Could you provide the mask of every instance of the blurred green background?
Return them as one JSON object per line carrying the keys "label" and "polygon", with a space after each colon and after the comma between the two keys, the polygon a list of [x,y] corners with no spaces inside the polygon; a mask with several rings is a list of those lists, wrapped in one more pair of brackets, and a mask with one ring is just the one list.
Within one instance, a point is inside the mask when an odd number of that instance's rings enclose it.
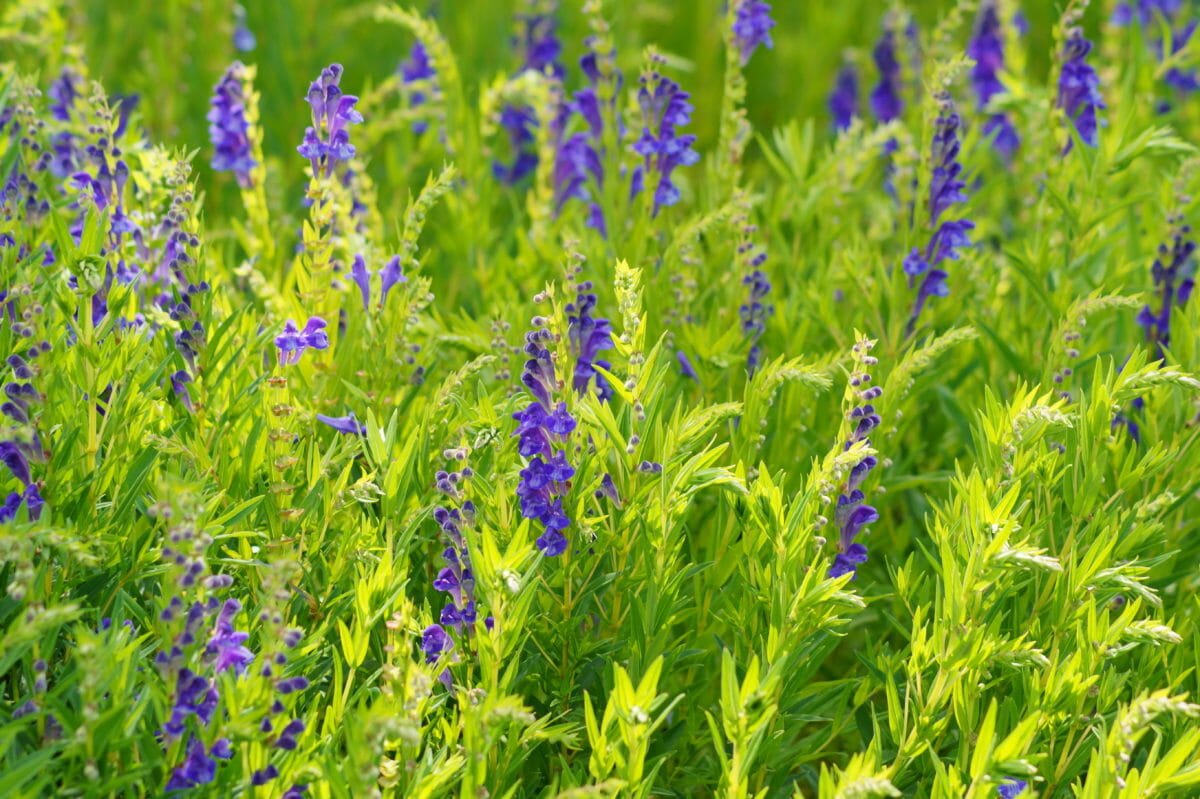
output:
{"label": "blurred green background", "polygon": [[[292,157],[309,115],[303,99],[309,81],[331,60],[346,65],[345,88],[353,93],[382,80],[406,57],[412,40],[401,28],[376,23],[369,17],[379,0],[244,0],[248,23],[258,42],[253,52],[239,53],[233,48],[233,0],[76,0],[68,3],[67,41],[81,44],[91,74],[114,93],[136,93],[142,96],[141,111],[153,139],[190,148],[207,147],[206,113],[213,84],[231,61],[238,59],[258,65],[266,153],[282,157],[287,182],[299,181],[304,162]],[[854,47],[865,63],[890,3],[879,0],[784,0],[773,3],[777,22],[774,52],[750,64],[748,110],[757,131],[768,131],[789,119],[814,117],[827,126],[826,96],[845,49]],[[678,61],[679,77],[698,107],[693,126],[703,152],[714,142],[721,99],[723,57],[719,24],[723,0],[606,0],[604,10],[613,27],[625,74],[636,75],[644,46],[654,44]],[[517,0],[428,0],[408,5],[435,17],[457,57],[469,97],[477,98],[480,87],[516,66],[510,43],[514,17],[525,5]],[[1053,26],[1063,4],[1043,1],[1022,4],[1031,24],[1027,43],[1034,77],[1047,70]],[[579,85],[578,61],[587,32],[579,0],[559,4],[568,90]],[[927,33],[956,4],[950,0],[918,0],[909,4]],[[53,73],[69,55],[59,49],[46,64],[31,48],[23,66]],[[874,79],[873,67],[863,76],[864,92]],[[1095,22],[1103,11],[1098,7],[1090,12]]]}

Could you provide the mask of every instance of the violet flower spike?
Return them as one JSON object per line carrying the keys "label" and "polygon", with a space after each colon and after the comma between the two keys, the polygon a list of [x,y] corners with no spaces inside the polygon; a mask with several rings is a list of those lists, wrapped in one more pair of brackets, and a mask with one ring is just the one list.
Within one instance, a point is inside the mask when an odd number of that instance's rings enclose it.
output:
{"label": "violet flower spike", "polygon": [[774,47],[770,31],[776,24],[770,16],[771,6],[761,0],[735,0],[737,4],[732,28],[736,45],[739,51],[742,66],[746,65],[759,46],[763,46],[770,50]]}
{"label": "violet flower spike", "polygon": [[[1071,121],[1080,138],[1085,144],[1094,147],[1098,144],[1098,130],[1100,123],[1098,112],[1106,107],[1100,89],[1099,78],[1095,70],[1086,60],[1093,46],[1080,28],[1073,28],[1064,47],[1062,66],[1058,84],[1057,107],[1063,110]],[[1071,145],[1069,141],[1065,151],[1070,151]]]}
{"label": "violet flower spike", "polygon": [[215,87],[208,116],[210,139],[213,145],[212,168],[216,171],[233,171],[241,188],[250,188],[252,184],[252,170],[258,165],[252,156],[249,123],[246,117],[245,96],[245,67],[239,62],[234,62],[227,70]]}
{"label": "violet flower spike", "polygon": [[849,128],[854,118],[858,116],[860,99],[859,94],[859,85],[857,69],[851,62],[847,61],[840,67],[835,80],[835,86],[829,100],[829,106],[835,130],[840,132]]}
{"label": "violet flower spike", "polygon": [[[1004,50],[1003,29],[994,0],[989,0],[981,8],[973,37],[968,45],[967,53],[975,62],[970,74],[972,85],[975,91],[978,111],[985,112],[992,98],[1005,92],[998,74],[1004,69]],[[989,114],[983,129],[984,135],[992,141],[993,146],[1005,160],[1011,160],[1020,144],[1020,137],[1008,116],[1003,113]]]}

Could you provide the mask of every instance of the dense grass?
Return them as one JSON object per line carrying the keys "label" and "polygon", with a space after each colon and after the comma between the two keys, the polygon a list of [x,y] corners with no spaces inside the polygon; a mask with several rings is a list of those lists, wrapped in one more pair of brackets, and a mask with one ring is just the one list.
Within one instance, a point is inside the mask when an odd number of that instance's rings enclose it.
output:
{"label": "dense grass", "polygon": [[[1200,795],[1199,544],[1200,303],[1188,298],[1199,177],[1197,98],[1173,88],[1195,70],[1191,44],[1163,61],[1155,43],[1197,16],[1195,4],[1147,24],[1115,25],[1116,3],[994,3],[1004,38],[1003,89],[982,110],[968,49],[991,2],[776,2],[774,44],[741,61],[731,24],[743,3],[435,1],[432,7],[283,0],[246,3],[255,48],[237,52],[231,2],[12,0],[0,8],[0,346],[5,352],[0,581],[0,796],[488,796],[1127,797]],[[698,159],[671,172],[679,201],[654,203],[658,172],[633,150],[649,123],[638,101],[639,76],[653,71],[680,84],[695,109],[666,136],[693,135]],[[308,85],[333,61],[364,119],[348,128],[357,155],[312,166],[296,150],[311,122]],[[580,115],[557,127],[559,104],[590,84],[578,61],[590,51],[602,65],[595,169],[578,173],[588,197],[560,200],[570,135],[590,132]],[[224,87],[245,94],[249,165],[241,177],[214,167],[208,115],[214,87],[236,58],[247,64]],[[886,25],[903,27],[911,14],[918,33],[910,49],[899,33],[898,118],[882,123],[864,99],[880,79],[870,55]],[[555,14],[565,73],[523,71],[511,36],[526,11]],[[513,158],[500,110],[528,108],[537,170],[507,186],[492,167]],[[1061,106],[1063,70],[1094,77],[1104,102],[1096,139]],[[827,102],[844,57],[859,65],[859,120],[837,132]],[[546,488],[565,519],[529,500],[550,453],[570,466]],[[430,54],[433,78],[407,83],[395,71],[419,39]],[[929,243],[962,219],[975,225],[940,263]],[[983,131],[999,113],[1021,138],[1011,158]],[[947,290],[914,310],[923,280],[940,267]],[[474,584],[457,596],[447,583],[468,558]],[[936,195],[961,164],[962,196]],[[1086,56],[1066,52],[1082,35],[1096,45]],[[552,369],[544,413],[536,378]],[[325,337],[295,332],[322,318]],[[79,95],[63,101],[64,69]],[[607,231],[588,224],[593,200]]]}

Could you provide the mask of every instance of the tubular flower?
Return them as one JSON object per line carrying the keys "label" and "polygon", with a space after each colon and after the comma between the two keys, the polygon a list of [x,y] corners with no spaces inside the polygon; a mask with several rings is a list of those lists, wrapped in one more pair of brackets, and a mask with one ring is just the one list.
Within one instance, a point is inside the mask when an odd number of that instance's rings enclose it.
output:
{"label": "tubular flower", "polygon": [[248,121],[246,117],[244,76],[245,68],[239,61],[230,66],[216,85],[208,114],[210,140],[213,146],[212,168],[217,171],[233,171],[241,188],[249,188],[252,183],[251,171],[257,165],[252,156]]}
{"label": "tubular flower", "polygon": [[758,228],[743,218],[740,240],[737,251],[743,266],[742,284],[747,287],[747,298],[739,308],[739,318],[743,334],[751,344],[747,357],[747,372],[752,376],[757,370],[762,360],[762,349],[761,340],[766,331],[767,320],[774,314],[774,306],[767,299],[772,287],[769,277],[761,268],[767,259],[767,251],[754,243],[753,238]]}
{"label": "tubular flower", "polygon": [[869,98],[870,107],[877,120],[882,123],[889,122],[899,117],[903,112],[904,104],[902,97],[902,68],[897,55],[895,29],[890,25],[885,25],[884,32],[872,52],[872,57],[879,73],[879,82],[871,92]]}
{"label": "tubular flower", "polygon": [[770,31],[776,25],[770,15],[771,6],[761,0],[740,0],[737,4],[732,28],[743,66],[747,64],[758,46],[764,46],[768,49],[773,49],[773,42]]}
{"label": "tubular flower", "polygon": [[233,41],[235,49],[241,52],[249,52],[254,50],[257,44],[255,36],[248,26],[247,21],[247,16],[245,8],[239,4],[234,6],[233,10],[234,18],[234,26]]}
{"label": "tubular flower", "polygon": [[1016,799],[1028,788],[1028,783],[1024,780],[1013,778],[1005,778],[997,788],[997,794],[1000,799]]}
{"label": "tubular flower", "polygon": [[1147,339],[1154,345],[1159,357],[1163,356],[1163,350],[1170,346],[1170,321],[1174,308],[1184,306],[1194,289],[1196,269],[1196,242],[1190,238],[1191,227],[1175,219],[1176,226],[1170,245],[1161,244],[1152,267],[1152,275],[1158,299],[1158,310],[1153,309],[1150,305],[1144,306],[1137,318],[1137,322],[1146,331]]}
{"label": "tubular flower", "polygon": [[840,68],[836,76],[834,89],[829,100],[829,106],[835,131],[842,131],[849,128],[854,118],[858,115],[859,103],[859,82],[857,69],[851,62],[845,61]]}
{"label": "tubular flower", "polygon": [[[553,14],[525,14],[518,17],[520,32],[514,39],[514,47],[522,56],[522,70],[529,70],[561,78],[565,71],[559,60],[563,48],[557,36],[557,22]],[[510,165],[496,160],[493,164],[493,174],[500,182],[511,185],[521,181],[536,169],[538,162],[533,131],[537,126],[536,114],[533,108],[507,105],[500,112],[500,125],[507,132],[514,160]]]}
{"label": "tubular flower", "polygon": [[961,177],[962,167],[958,160],[960,146],[958,135],[961,121],[947,93],[940,98],[940,110],[931,149],[932,174],[930,182],[928,208],[929,222],[933,232],[925,249],[914,248],[903,262],[903,269],[908,276],[910,285],[918,285],[918,293],[909,321],[909,328],[913,328],[929,297],[948,295],[947,275],[942,266],[946,261],[959,259],[959,249],[970,246],[969,232],[974,228],[974,223],[966,219],[940,221],[944,213],[967,199],[964,192],[965,184]]}
{"label": "tubular flower", "polygon": [[[407,278],[403,273],[400,256],[394,256],[374,273],[379,277],[380,287],[380,298],[378,307],[382,309],[386,302],[387,295],[395,285],[407,282]],[[371,285],[371,272],[367,267],[365,259],[360,253],[354,257],[350,275],[351,279],[357,286],[361,294],[364,311],[370,311]]]}
{"label": "tubular flower", "polygon": [[[402,82],[406,85],[430,83],[437,75],[429,58],[428,52],[420,40],[414,42],[407,59],[401,63],[398,69]],[[426,103],[430,97],[421,89],[417,87],[409,95],[409,103],[412,108],[416,108]],[[429,126],[426,120],[416,120],[412,127],[414,133],[420,134],[426,131]]]}
{"label": "tubular flower", "polygon": [[288,318],[283,330],[275,339],[275,344],[279,352],[279,365],[293,365],[299,362],[306,349],[324,350],[328,348],[329,340],[325,330],[327,323],[320,317],[311,317],[303,329],[299,329],[294,321]]}
{"label": "tubular flower", "polygon": [[554,338],[547,328],[537,328],[526,335],[525,352],[529,357],[524,366],[522,381],[535,399],[526,408],[512,415],[519,425],[513,435],[518,436],[518,452],[530,461],[521,472],[517,492],[523,518],[536,519],[545,531],[535,540],[539,550],[547,557],[559,556],[567,549],[567,540],[563,533],[570,523],[562,499],[569,489],[575,469],[567,462],[564,444],[577,424],[564,403],[552,404],[558,385],[551,354],[545,345]]}
{"label": "tubular flower", "polygon": [[300,154],[309,159],[314,179],[321,174],[328,176],[332,175],[337,165],[350,159],[355,155],[355,149],[349,139],[349,125],[362,122],[362,115],[354,108],[359,98],[343,93],[339,85],[343,70],[340,64],[332,64],[324,69],[316,81],[311,84],[306,98],[312,110],[312,125],[306,129],[303,141],[297,149]]}
{"label": "tubular flower", "polygon": [[[569,199],[577,199],[589,205],[585,223],[607,237],[606,220],[589,184],[598,192],[604,184],[603,159],[605,155],[603,140],[605,111],[610,114],[619,132],[623,132],[623,124],[615,102],[623,80],[611,52],[604,54],[591,50],[580,59],[580,65],[589,85],[577,91],[571,100],[562,104],[555,122],[556,145],[553,177],[556,214],[560,213]],[[601,89],[612,92],[606,109],[602,104],[600,98]],[[571,132],[571,122],[576,116],[583,121],[583,129]],[[596,40],[589,40],[589,47],[596,47]]]}
{"label": "tubular flower", "polygon": [[1098,74],[1086,60],[1093,46],[1079,27],[1074,27],[1069,33],[1062,55],[1062,65],[1058,85],[1057,107],[1063,110],[1074,126],[1081,140],[1086,144],[1093,147],[1097,145],[1099,124],[1098,111],[1106,107],[1100,91]]}
{"label": "tubular flower", "polygon": [[[999,73],[1004,69],[1004,50],[1003,29],[994,0],[990,0],[981,9],[976,25],[975,32],[967,48],[967,53],[975,62],[970,74],[976,97],[978,110],[985,113],[992,98],[1003,93],[1005,89],[999,79]],[[989,114],[983,129],[984,135],[991,139],[994,147],[1006,159],[1011,159],[1019,147],[1020,139],[1010,119],[1003,113]]]}
{"label": "tubular flower", "polygon": [[607,361],[598,358],[599,352],[613,348],[611,323],[608,319],[595,317],[594,312],[598,296],[592,291],[593,285],[590,281],[582,281],[577,286],[576,300],[566,306],[569,320],[569,336],[572,352],[576,360],[573,376],[573,388],[580,394],[585,393],[591,381],[595,379],[597,394],[602,401],[610,400],[613,389],[594,367],[611,368]]}
{"label": "tubular flower", "polygon": [[681,90],[675,82],[652,69],[642,76],[638,96],[643,125],[641,136],[631,145],[634,152],[643,157],[643,163],[635,168],[631,193],[636,196],[653,176],[657,177],[653,195],[653,214],[657,215],[661,208],[676,204],[680,198],[680,192],[672,180],[672,174],[677,167],[695,164],[700,157],[692,147],[695,142],[695,135],[679,135],[677,128],[689,124],[693,110],[688,93]]}
{"label": "tubular flower", "polygon": [[[878,462],[874,456],[868,455],[859,460],[851,469],[837,502],[835,521],[839,534],[838,552],[828,574],[832,578],[855,573],[858,567],[867,561],[867,548],[855,539],[866,527],[880,518],[875,508],[867,504],[861,486]],[[864,370],[878,362],[870,353],[874,342],[860,338],[853,348],[855,370],[850,377],[850,386],[855,402],[848,416],[850,431],[844,444],[846,450],[861,442],[868,442],[871,433],[882,421],[871,403],[883,393],[880,387],[871,385],[871,375]]]}

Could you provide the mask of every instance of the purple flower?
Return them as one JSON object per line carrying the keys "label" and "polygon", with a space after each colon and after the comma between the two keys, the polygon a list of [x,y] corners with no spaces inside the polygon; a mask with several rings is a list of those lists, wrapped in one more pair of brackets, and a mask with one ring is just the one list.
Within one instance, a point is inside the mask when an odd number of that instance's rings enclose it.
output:
{"label": "purple flower", "polygon": [[518,452],[530,460],[526,468],[521,470],[517,493],[523,517],[538,520],[546,530],[537,540],[538,548],[547,556],[553,557],[565,551],[566,540],[561,531],[569,526],[570,520],[563,507],[562,498],[569,489],[574,470],[567,462],[565,452],[555,448],[564,443],[576,424],[564,402],[552,407],[551,402],[557,390],[557,380],[551,355],[544,343],[552,338],[548,330],[540,328],[527,334],[525,351],[528,356],[521,380],[536,400],[523,410],[512,414],[519,426],[513,435],[518,437]]}
{"label": "purple flower", "polygon": [[744,223],[737,254],[743,262],[744,275],[741,281],[747,289],[747,298],[739,308],[739,317],[743,334],[750,343],[747,359],[747,372],[752,375],[758,370],[762,357],[761,337],[765,334],[767,321],[774,312],[774,306],[766,300],[772,288],[769,278],[761,268],[767,257],[765,250],[755,245],[751,239],[758,229],[749,223]]}
{"label": "purple flower", "polygon": [[[855,538],[880,517],[875,508],[867,504],[865,495],[860,486],[879,461],[874,456],[864,456],[851,469],[843,490],[837,501],[834,523],[839,532],[838,551],[829,572],[831,578],[856,574],[857,568],[868,560],[868,549]],[[854,345],[855,370],[850,377],[850,387],[854,390],[857,403],[849,415],[851,427],[843,446],[848,450],[858,442],[869,442],[869,435],[882,423],[871,402],[883,394],[879,386],[872,386],[872,376],[864,370],[878,362],[869,352],[874,342],[861,340]]]}
{"label": "purple flower", "polygon": [[189,412],[194,412],[194,406],[187,385],[193,382],[189,373],[185,370],[179,370],[172,374],[170,379],[173,391],[180,401]]}
{"label": "purple flower", "polygon": [[256,787],[264,785],[279,776],[278,768],[273,764],[269,764],[264,768],[253,772],[251,776],[251,784]]}
{"label": "purple flower", "polygon": [[436,623],[427,627],[422,633],[421,648],[425,655],[427,663],[436,663],[443,653],[448,652],[453,649],[453,641],[443,628]]}
{"label": "purple flower", "polygon": [[680,374],[684,377],[698,382],[698,376],[689,358],[683,350],[676,351],[676,357],[680,367]]}
{"label": "purple flower", "polygon": [[22,495],[16,492],[10,492],[0,507],[0,524],[9,522],[13,520],[21,507],[22,499]]}
{"label": "purple flower", "polygon": [[878,121],[885,123],[896,119],[903,113],[904,105],[902,97],[902,68],[897,56],[896,45],[896,33],[890,20],[885,23],[885,28],[881,37],[872,51],[872,56],[879,73],[879,82],[869,95],[869,103],[872,111]]}
{"label": "purple flower", "polygon": [[209,757],[202,742],[198,739],[193,737],[189,742],[184,761],[173,770],[165,789],[168,792],[183,790],[210,783],[215,779],[216,769],[216,762]]}
{"label": "purple flower", "polygon": [[24,499],[30,521],[37,521],[40,517],[42,509],[45,503],[36,484],[31,484],[25,488]]}
{"label": "purple flower", "polygon": [[942,266],[946,261],[959,259],[959,250],[971,245],[969,234],[975,223],[965,219],[940,221],[943,214],[966,200],[965,183],[962,179],[962,167],[958,160],[960,146],[958,137],[961,121],[948,94],[940,97],[940,111],[937,121],[931,149],[932,172],[929,189],[928,212],[933,231],[928,244],[923,251],[916,248],[904,259],[903,268],[909,279],[910,285],[918,285],[918,294],[910,315],[909,326],[911,331],[929,298],[948,295],[947,274]]}
{"label": "purple flower", "polygon": [[760,0],[735,0],[737,3],[734,22],[732,28],[743,66],[747,64],[755,51],[760,45],[770,49],[774,47],[770,31],[776,24],[770,16],[771,6]]}
{"label": "purple flower", "polygon": [[851,62],[847,61],[841,65],[836,77],[834,89],[829,100],[829,106],[835,130],[840,131],[848,129],[854,118],[858,115],[859,103],[859,84],[857,70]]}
{"label": "purple flower", "polygon": [[1091,42],[1085,38],[1082,30],[1076,27],[1071,30],[1063,51],[1063,61],[1058,84],[1057,107],[1062,109],[1072,122],[1081,140],[1086,144],[1095,147],[1098,142],[1098,111],[1106,107],[1100,92],[1099,76],[1086,59],[1092,48]]}
{"label": "purple flower", "polygon": [[[382,267],[376,272],[380,279],[381,290],[379,304],[381,308],[385,305],[388,292],[398,283],[408,282],[403,272],[400,263],[400,256],[394,256]],[[364,257],[358,253],[354,258],[350,274],[351,279],[357,286],[361,294],[364,311],[368,311],[370,307],[371,287],[371,272],[367,267]]]}
{"label": "purple flower", "polygon": [[[534,171],[538,163],[534,131],[538,124],[535,110],[528,107],[516,107],[509,105],[500,110],[500,126],[507,132],[513,157],[511,165],[499,161],[493,162],[493,174],[499,182],[511,185],[518,183]],[[514,40],[514,47],[522,56],[522,69],[550,74],[561,79],[565,71],[559,60],[562,48],[556,32],[557,22],[553,14],[528,14],[518,16],[520,32]]]}
{"label": "purple flower", "polygon": [[1173,234],[1170,246],[1164,244],[1160,246],[1151,270],[1158,297],[1158,310],[1146,304],[1137,317],[1137,322],[1145,330],[1147,338],[1155,347],[1158,357],[1164,357],[1164,350],[1170,346],[1170,323],[1173,310],[1186,304],[1194,288],[1197,265],[1195,260],[1196,242],[1189,238],[1192,228],[1179,220]]}
{"label": "purple flower", "polygon": [[337,417],[328,416],[321,414],[316,414],[316,419],[341,433],[357,435],[365,435],[367,431],[366,426],[357,420],[354,413],[351,412],[345,416]]}
{"label": "purple flower", "polygon": [[32,481],[24,445],[11,441],[0,441],[0,462],[7,466],[11,473],[16,478],[25,486],[29,486]]}
{"label": "purple flower", "polygon": [[309,159],[314,179],[321,171],[326,176],[332,175],[337,165],[354,157],[355,151],[349,140],[348,126],[362,121],[362,116],[355,108],[358,97],[344,94],[339,85],[343,70],[340,64],[330,64],[310,86],[307,97],[312,113],[312,126],[306,129],[302,144],[297,148],[301,155]]}
{"label": "purple flower", "polygon": [[678,84],[655,71],[651,71],[641,77],[638,99],[643,124],[641,136],[632,144],[633,151],[643,157],[643,163],[635,168],[632,177],[631,195],[637,195],[653,176],[657,176],[653,197],[653,214],[657,215],[661,208],[676,204],[680,198],[680,192],[672,180],[672,174],[677,167],[695,164],[700,158],[692,146],[695,142],[695,135],[680,135],[676,129],[690,123],[693,110],[688,93],[681,90]]}
{"label": "purple flower", "polygon": [[[967,48],[967,54],[976,62],[971,71],[971,81],[975,90],[978,110],[985,112],[992,98],[1004,92],[1004,88],[999,79],[999,74],[1004,68],[1004,51],[1003,30],[994,0],[982,6],[976,25],[975,32]],[[989,115],[982,132],[990,138],[997,151],[1007,160],[1011,159],[1019,146],[1020,138],[1007,114],[998,113]]]}
{"label": "purple flower", "polygon": [[278,681],[275,686],[276,690],[279,694],[286,695],[307,689],[309,685],[309,681],[306,677],[300,676],[287,678]]}
{"label": "purple flower", "polygon": [[234,27],[233,42],[235,49],[241,52],[249,52],[254,50],[256,46],[256,39],[252,31],[248,28],[245,7],[236,4],[233,9],[235,23]]}
{"label": "purple flower", "polygon": [[306,728],[304,722],[300,719],[294,719],[287,724],[280,732],[275,744],[277,748],[292,751],[296,749],[298,744],[296,738],[304,732]]}
{"label": "purple flower", "polygon": [[207,725],[215,711],[219,698],[215,685],[206,678],[185,667],[180,670],[177,677],[175,697],[169,719],[164,726],[164,731],[168,737],[177,737],[183,734],[188,716],[195,715],[202,724]]}
{"label": "purple flower", "polygon": [[232,598],[225,601],[216,621],[213,633],[204,652],[212,661],[215,672],[220,673],[232,668],[239,675],[245,673],[248,666],[254,659],[254,655],[244,644],[249,637],[248,633],[236,631],[233,626],[233,618],[241,609],[241,603]]}
{"label": "purple flower", "polygon": [[1027,789],[1028,783],[1024,780],[1013,778],[1005,778],[997,788],[997,794],[1000,799],[1015,799]]}
{"label": "purple flower", "polygon": [[577,287],[576,301],[567,305],[569,324],[569,336],[572,352],[576,360],[573,377],[573,387],[579,393],[585,393],[591,381],[595,378],[597,394],[603,402],[612,397],[613,389],[594,367],[599,366],[607,370],[611,367],[608,362],[598,358],[599,352],[613,348],[611,324],[608,319],[595,317],[594,312],[598,297],[592,291],[591,281],[581,281]]}
{"label": "purple flower", "polygon": [[258,163],[252,158],[249,123],[246,117],[245,96],[246,69],[240,62],[234,62],[216,85],[208,114],[210,140],[213,146],[212,168],[217,171],[233,171],[241,188],[249,188],[252,184],[252,171]]}
{"label": "purple flower", "polygon": [[[436,77],[436,73],[431,62],[427,50],[419,39],[413,43],[408,59],[401,63],[398,69],[404,85],[420,82],[427,82]],[[411,93],[409,97],[411,106],[415,108],[425,104],[428,98],[424,92],[418,90]],[[421,134],[428,129],[428,123],[422,119],[413,123],[413,133]]]}
{"label": "purple flower", "polygon": [[301,331],[293,320],[288,319],[281,334],[276,337],[275,342],[276,346],[279,351],[279,364],[284,365],[293,365],[299,362],[305,349],[324,350],[328,348],[329,341],[325,329],[327,325],[324,319],[320,317],[311,317]]}
{"label": "purple flower", "polygon": [[63,69],[58,78],[51,83],[47,90],[47,94],[51,101],[48,106],[49,111],[54,119],[64,122],[70,121],[74,104],[82,95],[83,77],[68,67]]}

